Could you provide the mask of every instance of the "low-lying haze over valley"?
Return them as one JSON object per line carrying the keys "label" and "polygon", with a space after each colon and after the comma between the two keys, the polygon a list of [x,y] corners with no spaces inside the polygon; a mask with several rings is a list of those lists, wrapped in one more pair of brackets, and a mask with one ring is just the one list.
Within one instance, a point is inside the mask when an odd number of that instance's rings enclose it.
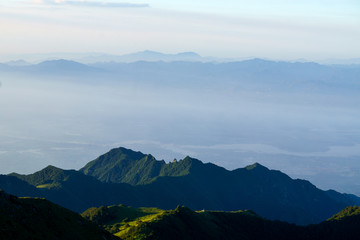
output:
{"label": "low-lying haze over valley", "polygon": [[170,160],[183,158],[187,155],[231,169],[258,162],[272,169],[279,169],[292,177],[306,179],[323,189],[331,188],[343,192],[360,194],[359,175],[360,140],[359,81],[360,66],[354,65],[321,65],[314,63],[299,63],[279,62],[254,59],[245,61],[220,63],[204,62],[159,61],[123,63],[107,62],[84,65],[76,62],[64,60],[48,61],[37,64],[21,66],[0,65],[0,160],[1,174],[13,172],[31,173],[50,164],[63,168],[80,168],[87,162],[114,147],[122,146],[152,154],[158,159]]}

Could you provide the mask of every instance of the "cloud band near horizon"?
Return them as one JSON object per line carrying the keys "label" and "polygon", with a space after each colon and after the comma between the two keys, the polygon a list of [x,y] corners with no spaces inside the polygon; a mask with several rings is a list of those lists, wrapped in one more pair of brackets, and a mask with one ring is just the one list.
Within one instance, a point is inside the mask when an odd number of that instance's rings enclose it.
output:
{"label": "cloud band near horizon", "polygon": [[150,7],[150,5],[145,3],[141,3],[137,4],[125,2],[116,3],[112,2],[107,2],[87,1],[77,1],[57,0],[35,0],[34,3],[37,4],[58,5],[67,5],[85,7],[98,7],[119,8],[145,8]]}

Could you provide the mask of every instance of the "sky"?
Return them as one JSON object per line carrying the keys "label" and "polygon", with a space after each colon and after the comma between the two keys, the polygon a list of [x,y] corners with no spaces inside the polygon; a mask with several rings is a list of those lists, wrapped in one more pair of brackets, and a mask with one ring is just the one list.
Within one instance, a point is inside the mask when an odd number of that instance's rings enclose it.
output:
{"label": "sky", "polygon": [[124,54],[146,50],[150,50],[168,53],[174,53],[192,51],[204,56],[231,58],[244,58],[253,57],[288,60],[301,59],[313,60],[324,59],[338,59],[359,58],[360,49],[360,2],[356,0],[337,1],[333,0],[296,0],[292,1],[278,0],[269,1],[265,0],[231,0],[217,1],[213,0],[181,1],[141,0],[122,2],[124,1],[88,0],[1,0],[0,5],[0,54],[3,58],[16,54],[70,52],[97,52],[115,54]]}

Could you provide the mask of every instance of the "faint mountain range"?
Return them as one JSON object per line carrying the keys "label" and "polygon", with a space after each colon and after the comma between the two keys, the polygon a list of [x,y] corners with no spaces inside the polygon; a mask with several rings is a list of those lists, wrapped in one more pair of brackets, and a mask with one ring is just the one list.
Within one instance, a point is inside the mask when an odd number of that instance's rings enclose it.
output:
{"label": "faint mountain range", "polygon": [[147,51],[138,52],[119,56],[115,55],[105,55],[107,54],[89,56],[77,59],[78,61],[86,63],[107,62],[125,62],[130,63],[128,62],[146,61],[155,62],[160,61],[169,62],[178,61],[201,62],[206,62],[215,61],[216,58],[207,57],[203,57],[196,53],[192,52],[186,52],[175,54],[166,54],[158,52],[146,50]]}
{"label": "faint mountain range", "polygon": [[127,54],[121,55],[108,54],[102,53],[60,53],[38,54],[30,54],[14,56],[9,56],[8,59],[16,59],[11,63],[19,61],[17,59],[24,59],[29,62],[34,63],[39,63],[45,61],[49,61],[62,59],[66,59],[79,62],[86,64],[100,62],[121,62],[125,63],[141,61],[149,61],[154,62],[161,61],[168,62],[179,61],[202,62],[218,62],[231,61],[231,59],[226,59],[211,57],[203,57],[198,54],[194,52],[185,52],[173,54],[167,54],[148,50]]}
{"label": "faint mountain range", "polygon": [[298,179],[294,180],[282,172],[271,170],[257,163],[247,167],[230,171],[210,163],[205,164],[198,160],[190,157],[170,163],[156,160],[153,156],[123,148],[116,148],[92,161],[79,171],[71,170],[64,170],[51,166],[30,175],[20,175],[15,173],[8,175],[0,175],[0,188],[14,195],[21,196],[44,197],[74,211],[81,212],[90,207],[105,205],[124,204],[136,207],[145,206],[166,209],[172,209],[179,205],[184,205],[196,210],[207,209],[232,211],[242,209],[251,209],[263,216],[270,219],[276,219],[301,224],[318,223],[328,218],[345,207],[360,203],[360,199],[353,195],[343,194],[333,191],[322,191],[307,181]]}
{"label": "faint mountain range", "polygon": [[88,74],[92,74],[96,72],[102,72],[103,70],[95,67],[84,64],[74,61],[62,59],[56,60],[49,60],[45,61],[35,64],[31,64],[22,60],[16,61],[0,64],[0,71],[16,74],[25,74],[29,76],[32,75],[52,75],[55,77],[62,75],[69,75],[73,76],[79,74],[87,75]]}
{"label": "faint mountain range", "polygon": [[101,70],[78,62],[68,60],[60,59],[58,60],[51,60],[45,61],[35,65],[33,65],[33,69],[36,71],[41,72],[52,72],[56,71],[71,72],[92,72]]}
{"label": "faint mountain range", "polygon": [[[110,62],[99,62],[92,64],[85,64],[70,60],[61,59],[45,61],[37,64],[27,65],[22,63],[0,64],[0,73],[31,76],[37,77],[42,76],[51,76],[49,79],[60,78],[64,75],[70,78],[81,74],[85,78],[72,78],[85,80],[118,81],[136,83],[147,83],[191,88],[208,86],[213,88],[224,87],[253,91],[295,91],[337,93],[344,91],[356,94],[360,86],[358,79],[360,72],[360,65],[325,65],[309,62],[302,63],[298,62],[280,62],[261,59],[253,59],[236,62],[222,62],[224,63],[177,61],[170,62],[160,61],[140,61],[128,63]],[[153,52],[145,52],[149,59],[162,54]],[[183,53],[190,58],[197,58],[198,55],[191,53]]]}
{"label": "faint mountain range", "polygon": [[[141,51],[132,53],[119,55],[104,53],[61,53],[31,54],[13,55],[3,56],[0,58],[0,62],[11,63],[8,65],[21,65],[27,63],[39,63],[45,61],[64,59],[80,62],[86,64],[90,64],[100,62],[118,62],[125,63],[141,61],[152,61],[156,62],[158,61],[171,62],[178,61],[201,62],[218,62],[216,63],[227,62],[242,61],[257,58],[253,56],[241,57],[224,58],[208,56],[205,57],[191,51],[172,54],[163,53],[149,50]],[[360,65],[360,58],[338,59],[331,59],[309,60],[304,58],[290,59],[286,60],[272,59],[263,58],[272,61],[304,62],[311,62],[311,61],[326,65]]]}

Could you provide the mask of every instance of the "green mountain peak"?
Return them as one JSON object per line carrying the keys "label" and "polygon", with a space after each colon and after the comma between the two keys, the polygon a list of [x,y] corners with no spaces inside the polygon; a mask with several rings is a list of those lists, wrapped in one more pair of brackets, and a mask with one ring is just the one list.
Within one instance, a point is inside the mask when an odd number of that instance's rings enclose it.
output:
{"label": "green mountain peak", "polygon": [[150,154],[145,154],[121,147],[110,150],[108,153],[103,154],[80,169],[80,172],[94,177],[103,182],[122,183],[128,183],[132,185],[141,185],[150,183],[161,177],[175,177],[187,175],[190,173],[190,169],[192,169],[203,164],[200,160],[187,156],[182,160],[176,161],[166,164],[164,160],[160,161]]}
{"label": "green mountain peak", "polygon": [[161,165],[166,163],[163,161],[158,161],[150,154],[146,155],[140,152],[137,152],[121,147],[113,149],[87,164],[82,168],[79,171],[83,173],[94,177],[103,182],[124,183],[128,183],[134,185],[146,183],[150,181],[157,176],[160,171]]}

